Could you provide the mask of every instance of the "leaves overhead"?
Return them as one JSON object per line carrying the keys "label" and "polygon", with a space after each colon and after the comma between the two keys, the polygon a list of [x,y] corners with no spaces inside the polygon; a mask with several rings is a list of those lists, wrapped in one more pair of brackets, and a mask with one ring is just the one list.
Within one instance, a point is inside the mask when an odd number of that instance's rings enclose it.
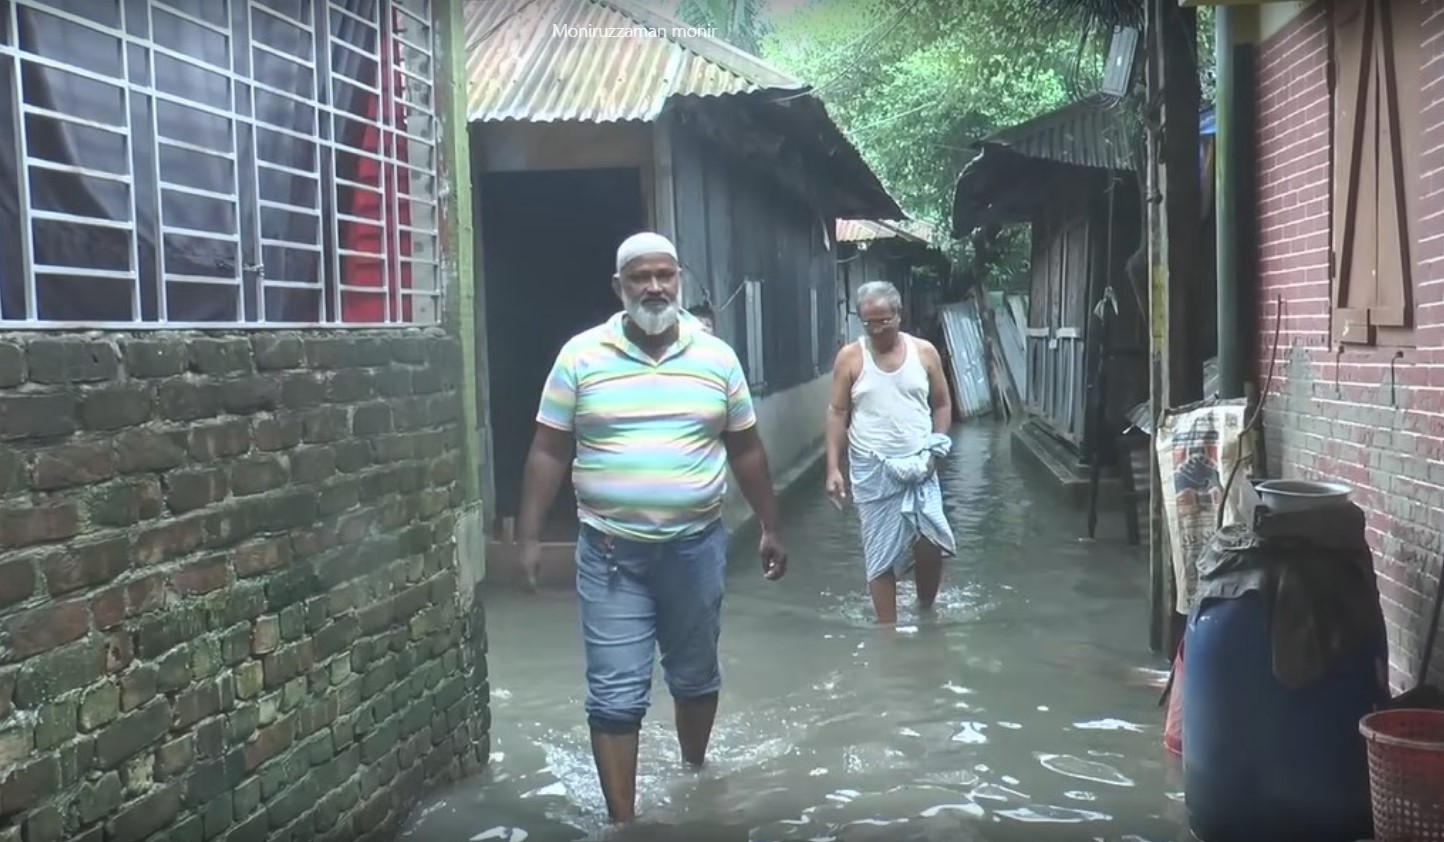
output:
{"label": "leaves overhead", "polygon": [[1052,26],[1040,20],[1038,6],[1018,0],[814,0],[799,10],[775,17],[761,46],[764,59],[811,83],[831,114],[909,214],[947,232],[953,187],[960,169],[976,154],[973,144],[995,130],[1030,119],[1095,89],[1102,58],[1098,40],[1077,27]]}
{"label": "leaves overhead", "polygon": [[767,20],[764,14],[764,0],[681,0],[675,13],[681,20],[694,26],[714,29],[716,36],[738,48],[753,54],[759,53],[761,42],[767,28]]}
{"label": "leaves overhead", "polygon": [[1126,26],[1141,29],[1144,21],[1145,0],[1032,0],[1044,15],[1085,25],[1102,27],[1109,30],[1115,26]]}

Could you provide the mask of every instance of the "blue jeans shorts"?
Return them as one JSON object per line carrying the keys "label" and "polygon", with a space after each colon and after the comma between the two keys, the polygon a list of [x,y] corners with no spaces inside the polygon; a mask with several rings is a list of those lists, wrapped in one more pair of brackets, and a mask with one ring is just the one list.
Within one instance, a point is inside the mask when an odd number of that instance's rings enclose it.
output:
{"label": "blue jeans shorts", "polygon": [[664,543],[639,542],[611,536],[583,525],[576,551],[576,589],[585,653],[587,688],[585,707],[591,729],[604,733],[632,734],[638,730],[649,705],[655,651],[660,650],[663,673],[671,695],[681,701],[709,699],[717,694],[721,681],[718,648],[728,540],[726,529],[718,522],[698,533]]}

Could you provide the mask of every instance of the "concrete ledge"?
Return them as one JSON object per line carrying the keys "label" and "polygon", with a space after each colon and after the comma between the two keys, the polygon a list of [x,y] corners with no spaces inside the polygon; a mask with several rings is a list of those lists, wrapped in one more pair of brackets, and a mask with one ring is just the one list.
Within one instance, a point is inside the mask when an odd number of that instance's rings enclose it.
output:
{"label": "concrete ledge", "polygon": [[[487,576],[483,589],[517,589],[525,586],[526,580],[518,555],[518,545],[491,538],[487,543]],[[538,578],[540,588],[548,590],[570,590],[574,588],[576,542],[543,542],[541,562]]]}
{"label": "concrete ledge", "polygon": [[[1072,502],[1079,505],[1086,505],[1089,492],[1089,467],[1081,462],[1060,442],[1042,429],[1034,421],[1028,421],[1014,427],[1012,432],[1013,444],[1011,451],[1014,458],[1028,464],[1044,473],[1058,489]],[[1111,498],[1121,494],[1121,483],[1113,470],[1105,468],[1100,479],[1100,497]]]}

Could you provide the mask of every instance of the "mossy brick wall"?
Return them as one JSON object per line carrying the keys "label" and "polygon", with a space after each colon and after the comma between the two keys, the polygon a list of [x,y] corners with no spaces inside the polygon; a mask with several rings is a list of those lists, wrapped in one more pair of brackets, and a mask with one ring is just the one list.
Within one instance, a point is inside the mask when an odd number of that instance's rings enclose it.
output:
{"label": "mossy brick wall", "polygon": [[424,790],[479,768],[488,753],[485,671],[479,605],[459,595],[454,529],[462,497],[459,345],[441,332],[0,336],[0,842],[385,839]]}

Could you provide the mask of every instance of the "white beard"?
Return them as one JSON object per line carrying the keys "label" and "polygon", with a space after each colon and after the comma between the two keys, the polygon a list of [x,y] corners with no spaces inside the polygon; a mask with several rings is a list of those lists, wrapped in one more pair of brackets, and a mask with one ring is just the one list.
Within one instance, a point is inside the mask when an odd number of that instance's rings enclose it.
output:
{"label": "white beard", "polygon": [[632,323],[649,336],[655,336],[665,332],[677,324],[679,317],[680,309],[676,302],[669,303],[665,308],[657,309],[649,308],[642,303],[641,299],[626,301],[626,312]]}

